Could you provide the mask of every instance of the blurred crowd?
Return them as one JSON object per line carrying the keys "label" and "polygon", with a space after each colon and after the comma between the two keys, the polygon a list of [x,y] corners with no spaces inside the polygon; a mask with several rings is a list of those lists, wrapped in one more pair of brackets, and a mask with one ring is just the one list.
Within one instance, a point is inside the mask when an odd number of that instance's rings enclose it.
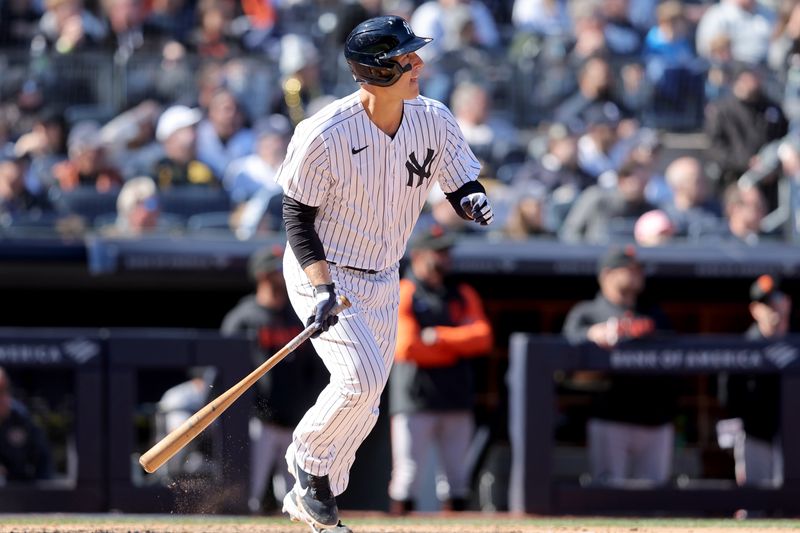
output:
{"label": "blurred crowd", "polygon": [[112,236],[215,234],[242,240],[283,232],[280,210],[281,191],[273,179],[296,124],[328,103],[357,89],[342,56],[342,41],[356,24],[379,13],[405,16],[417,34],[436,39],[419,53],[426,63],[421,93],[448,103],[483,168],[482,178],[498,211],[497,223],[487,229],[464,226],[435,186],[422,217],[422,225],[438,224],[458,233],[483,232],[487,238],[550,239],[573,243],[635,242],[646,247],[673,241],[791,242],[796,240],[800,149],[800,0],[791,0],[387,0],[0,0],[0,236],[56,234],[80,237],[89,232]]}

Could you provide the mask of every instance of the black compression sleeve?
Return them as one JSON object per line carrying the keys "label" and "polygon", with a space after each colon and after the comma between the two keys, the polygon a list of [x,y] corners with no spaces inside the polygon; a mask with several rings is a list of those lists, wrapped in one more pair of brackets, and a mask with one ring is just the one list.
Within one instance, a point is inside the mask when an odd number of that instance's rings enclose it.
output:
{"label": "black compression sleeve", "polygon": [[306,205],[284,194],[282,205],[283,216],[287,234],[287,239],[300,265],[304,268],[315,262],[326,259],[323,246],[314,228],[314,221],[319,208]]}
{"label": "black compression sleeve", "polygon": [[445,193],[446,198],[451,204],[458,215],[463,219],[468,220],[472,220],[463,210],[460,204],[462,198],[473,193],[485,193],[485,188],[477,181],[469,181],[453,192],[449,193]]}

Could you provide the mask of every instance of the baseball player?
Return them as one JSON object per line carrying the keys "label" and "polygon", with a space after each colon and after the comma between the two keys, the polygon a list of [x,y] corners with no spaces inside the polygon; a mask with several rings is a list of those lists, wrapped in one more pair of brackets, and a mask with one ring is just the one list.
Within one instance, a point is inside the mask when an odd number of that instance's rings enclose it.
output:
{"label": "baseball player", "polygon": [[[396,16],[380,16],[360,23],[345,41],[345,56],[360,90],[332,103],[298,125],[276,179],[284,190],[283,213],[289,245],[284,256],[284,273],[291,302],[298,316],[320,327],[312,343],[330,373],[330,382],[296,427],[285,459],[297,482],[284,499],[284,510],[293,520],[306,522],[314,532],[350,532],[340,521],[335,497],[345,491],[356,451],[377,421],[380,398],[393,362],[397,327],[399,292],[398,263],[433,182],[437,181],[460,216],[486,226],[494,217],[483,187],[476,180],[480,167],[449,110],[442,103],[419,96],[419,78],[424,64],[415,52],[431,40],[416,36],[406,21]],[[347,295],[353,306],[339,316],[331,314],[339,295]]]}

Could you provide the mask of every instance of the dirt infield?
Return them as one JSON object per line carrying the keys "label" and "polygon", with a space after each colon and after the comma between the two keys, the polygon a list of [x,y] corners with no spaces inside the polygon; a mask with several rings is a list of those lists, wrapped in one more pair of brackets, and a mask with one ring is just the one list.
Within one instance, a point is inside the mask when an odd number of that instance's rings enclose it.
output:
{"label": "dirt infield", "polygon": [[[800,521],[779,520],[662,520],[610,519],[582,519],[578,518],[548,519],[524,518],[502,515],[445,516],[438,514],[427,515],[421,514],[401,519],[372,514],[357,514],[344,517],[356,533],[728,533],[776,533],[786,531],[800,531]],[[307,526],[292,523],[282,518],[265,518],[173,515],[161,516],[111,515],[0,515],[0,533],[309,533]]]}

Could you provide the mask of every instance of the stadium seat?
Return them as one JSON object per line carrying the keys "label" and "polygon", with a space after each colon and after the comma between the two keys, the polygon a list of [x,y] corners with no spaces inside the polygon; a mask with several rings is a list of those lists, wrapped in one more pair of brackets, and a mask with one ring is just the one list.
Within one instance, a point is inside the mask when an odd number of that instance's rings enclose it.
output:
{"label": "stadium seat", "polygon": [[162,212],[176,214],[187,218],[198,214],[231,211],[231,202],[226,190],[201,187],[187,186],[185,187],[174,187],[160,192],[161,207]]}
{"label": "stadium seat", "polygon": [[221,235],[219,234],[229,235],[233,235],[230,225],[230,221],[231,213],[227,211],[215,212],[202,213],[190,216],[186,222],[186,229],[189,234],[208,234]]}
{"label": "stadium seat", "polygon": [[116,213],[116,201],[119,191],[118,189],[108,192],[100,193],[93,187],[79,187],[73,190],[57,193],[53,201],[57,211],[63,215],[70,214],[74,214],[82,216],[88,225],[93,226],[98,216]]}

